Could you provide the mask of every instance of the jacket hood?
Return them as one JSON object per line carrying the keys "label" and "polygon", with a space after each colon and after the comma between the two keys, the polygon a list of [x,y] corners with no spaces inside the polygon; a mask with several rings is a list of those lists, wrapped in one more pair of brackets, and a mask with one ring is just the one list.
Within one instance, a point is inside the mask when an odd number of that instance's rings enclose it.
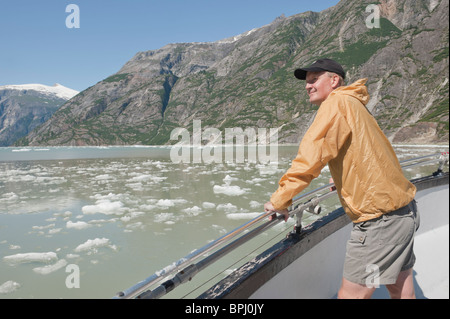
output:
{"label": "jacket hood", "polygon": [[367,78],[362,78],[364,79],[360,79],[353,83],[347,86],[342,86],[335,89],[330,95],[337,94],[337,93],[342,94],[344,94],[352,96],[356,98],[362,103],[366,105],[369,101],[370,96],[369,96],[367,88],[365,85],[366,81],[367,83]]}

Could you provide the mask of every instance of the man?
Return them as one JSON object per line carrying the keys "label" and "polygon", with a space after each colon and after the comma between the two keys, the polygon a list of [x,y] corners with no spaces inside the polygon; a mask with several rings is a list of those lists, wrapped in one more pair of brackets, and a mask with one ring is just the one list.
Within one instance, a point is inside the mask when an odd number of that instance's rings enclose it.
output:
{"label": "man", "polygon": [[405,178],[393,148],[366,107],[369,97],[365,83],[368,79],[361,79],[348,86],[344,86],[345,72],[340,64],[330,59],[320,59],[307,68],[296,69],[295,76],[301,80],[306,80],[306,89],[311,103],[320,106],[313,122],[300,143],[298,153],[290,168],[280,180],[278,189],[264,206],[266,212],[276,212],[284,215],[286,220],[289,216],[287,208],[291,205],[293,197],[306,188],[320,173],[323,167],[328,164],[333,179],[342,205],[348,215],[353,222],[353,229],[347,246],[342,283],[337,298],[370,298],[375,288],[367,281],[375,275],[366,269],[376,269],[379,273],[379,284],[386,285],[392,298],[415,298],[412,271],[415,260],[413,249],[413,237],[419,223],[414,197],[417,189]]}

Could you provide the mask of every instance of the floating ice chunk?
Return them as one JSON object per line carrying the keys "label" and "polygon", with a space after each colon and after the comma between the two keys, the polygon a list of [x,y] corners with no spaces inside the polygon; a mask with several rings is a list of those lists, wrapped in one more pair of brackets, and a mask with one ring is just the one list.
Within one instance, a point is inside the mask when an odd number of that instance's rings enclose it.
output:
{"label": "floating ice chunk", "polygon": [[226,203],[228,204],[219,204],[216,209],[224,211],[228,213],[235,212],[238,210],[237,206],[234,205],[230,203]]}
{"label": "floating ice chunk", "polygon": [[6,294],[11,293],[19,289],[21,286],[20,284],[11,280],[10,280],[0,285],[0,294]]}
{"label": "floating ice chunk", "polygon": [[134,229],[143,228],[143,226],[144,226],[142,222],[137,222],[130,224],[126,225],[126,228],[129,229]]}
{"label": "floating ice chunk", "polygon": [[202,210],[201,208],[197,206],[194,206],[190,208],[183,209],[183,213],[184,212],[191,216],[196,216],[200,214]]}
{"label": "floating ice chunk", "polygon": [[257,165],[257,168],[259,168],[259,174],[262,175],[274,175],[279,173],[285,171],[284,169],[279,169],[275,162],[274,164],[266,165]]}
{"label": "floating ice chunk", "polygon": [[36,180],[36,177],[28,174],[27,175],[17,176],[17,180],[20,181],[25,182],[32,181]]}
{"label": "floating ice chunk", "polygon": [[123,216],[119,219],[124,222],[128,222],[132,219],[136,218],[140,216],[145,215],[145,213],[143,212],[130,212],[132,213],[127,214],[129,215]]}
{"label": "floating ice chunk", "polygon": [[11,264],[27,263],[38,262],[48,263],[54,261],[58,259],[56,253],[52,252],[38,253],[33,252],[29,253],[21,253],[13,255],[11,255],[3,257],[3,260],[8,263]]}
{"label": "floating ice chunk", "polygon": [[218,186],[220,185],[214,185],[213,190],[215,194],[224,194],[230,196],[239,196],[244,194],[250,189],[243,189],[238,186],[234,185],[235,186],[227,185]]}
{"label": "floating ice chunk", "polygon": [[154,221],[157,223],[164,223],[173,222],[174,216],[174,214],[172,213],[162,213],[155,215]]}
{"label": "floating ice chunk", "polygon": [[223,233],[223,234],[227,233],[226,229],[222,226],[216,225],[214,224],[213,223],[212,228],[217,230],[220,232],[218,233]]}
{"label": "floating ice chunk", "polygon": [[62,217],[64,218],[67,218],[71,216],[72,216],[73,213],[69,211],[67,211],[63,213],[55,213],[52,215]]}
{"label": "floating ice chunk", "polygon": [[46,275],[56,271],[63,267],[64,267],[68,264],[66,260],[64,259],[60,259],[62,260],[59,260],[55,263],[51,265],[45,265],[47,266],[33,268],[33,271],[39,274]]}
{"label": "floating ice chunk", "polygon": [[252,184],[260,184],[260,183],[265,181],[268,179],[262,178],[258,178],[256,177],[251,180],[246,181],[247,183]]}
{"label": "floating ice chunk", "polygon": [[128,183],[124,186],[126,186],[136,191],[142,191],[144,189],[142,183],[138,182],[139,183]]}
{"label": "floating ice chunk", "polygon": [[256,208],[261,207],[261,204],[259,202],[255,201],[250,201],[250,203],[249,203],[251,208]]}
{"label": "floating ice chunk", "polygon": [[202,205],[202,207],[207,209],[212,208],[216,208],[216,204],[209,202],[204,202]]}
{"label": "floating ice chunk", "polygon": [[79,245],[75,248],[75,252],[90,251],[92,251],[96,252],[98,247],[99,248],[104,247],[109,247],[115,249],[110,243],[110,240],[106,238],[97,238],[93,239],[89,239],[84,243]]}
{"label": "floating ice chunk", "polygon": [[164,208],[172,207],[176,205],[177,204],[182,204],[187,203],[187,200],[183,199],[161,199],[155,204],[158,206]]}
{"label": "floating ice chunk", "polygon": [[155,205],[147,204],[142,204],[144,205],[141,205],[137,208],[144,210],[150,211],[154,209],[156,207]]}
{"label": "floating ice chunk", "polygon": [[13,202],[18,200],[20,198],[13,192],[9,192],[11,193],[6,193],[1,196],[0,201],[1,202]]}
{"label": "floating ice chunk", "polygon": [[77,222],[67,221],[66,226],[66,228],[71,228],[80,230],[81,229],[85,229],[91,227],[92,227],[92,225],[87,223],[88,222],[80,221]]}
{"label": "floating ice chunk", "polygon": [[131,219],[131,217],[129,216],[124,216],[119,219],[124,222],[129,222]]}
{"label": "floating ice chunk", "polygon": [[55,226],[55,224],[53,223],[51,224],[50,224],[42,226],[32,226],[32,229],[39,230],[41,230],[51,228]]}
{"label": "floating ice chunk", "polygon": [[49,235],[57,234],[58,233],[63,229],[61,228],[52,228],[54,229],[50,229],[48,232]]}
{"label": "floating ice chunk", "polygon": [[144,174],[142,175],[136,176],[130,179],[132,180],[129,181],[136,181],[134,182],[138,181],[140,182],[143,181],[147,181],[152,179],[153,177],[152,175]]}
{"label": "floating ice chunk", "polygon": [[96,180],[107,180],[114,179],[114,177],[108,174],[102,174],[104,175],[99,175],[94,178]]}
{"label": "floating ice chunk", "polygon": [[111,200],[116,201],[120,199],[120,196],[116,194],[110,193],[106,195],[96,194],[89,197],[95,199],[99,201],[104,200]]}
{"label": "floating ice chunk", "polygon": [[[39,177],[35,178],[35,182],[38,183],[42,183],[48,185],[56,185],[64,183],[67,181],[64,177],[50,177],[46,176],[48,177]],[[31,178],[30,180],[32,180]]]}
{"label": "floating ice chunk", "polygon": [[153,176],[152,178],[152,182],[157,183],[161,182],[167,179],[167,177],[163,177]]}
{"label": "floating ice chunk", "polygon": [[225,175],[227,176],[223,179],[224,183],[226,183],[228,185],[233,181],[239,180],[237,179],[239,178],[232,177],[229,175]]}
{"label": "floating ice chunk", "polygon": [[85,214],[90,214],[101,213],[106,215],[119,214],[123,213],[124,207],[123,203],[119,201],[112,202],[105,200],[106,201],[101,201],[94,205],[87,205],[82,207],[82,212]]}
{"label": "floating ice chunk", "polygon": [[158,206],[162,207],[166,207],[166,208],[175,206],[175,204],[173,200],[167,199],[161,199],[155,204]]}

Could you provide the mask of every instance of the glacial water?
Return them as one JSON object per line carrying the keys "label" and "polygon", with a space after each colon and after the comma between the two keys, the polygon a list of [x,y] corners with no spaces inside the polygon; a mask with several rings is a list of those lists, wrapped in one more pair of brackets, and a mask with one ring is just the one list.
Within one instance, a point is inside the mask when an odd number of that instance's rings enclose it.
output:
{"label": "glacial water", "polygon": [[[194,163],[174,163],[170,157],[170,149],[165,147],[50,147],[0,148],[0,298],[111,298],[119,291],[131,286],[262,213],[264,204],[276,189],[278,181],[296,155],[297,146],[278,146],[277,165],[244,162]],[[195,297],[244,262],[286,235],[292,228],[295,220],[291,219],[286,223],[281,223],[240,248],[222,261],[212,265],[197,279],[169,296],[174,298]],[[400,160],[447,150],[440,146],[425,145],[421,146],[395,146]],[[409,179],[433,172],[437,166],[433,165],[427,168],[404,170]],[[308,190],[327,184],[331,175],[326,167]],[[323,214],[340,206],[336,199],[324,204]],[[310,223],[319,216],[306,214],[304,223]],[[200,281],[208,282],[195,290]]]}

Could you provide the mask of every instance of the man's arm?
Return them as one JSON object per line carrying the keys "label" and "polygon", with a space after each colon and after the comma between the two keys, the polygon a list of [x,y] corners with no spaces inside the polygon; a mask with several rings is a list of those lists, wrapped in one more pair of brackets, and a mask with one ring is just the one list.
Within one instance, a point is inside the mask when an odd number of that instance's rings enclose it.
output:
{"label": "man's arm", "polygon": [[289,169],[280,180],[278,189],[272,196],[269,203],[266,204],[268,211],[272,211],[280,213],[291,205],[293,198],[307,187],[314,178],[318,177],[322,169],[329,161],[337,156],[340,149],[351,134],[351,130],[345,118],[339,109],[339,98],[333,98],[324,102],[319,109],[314,121],[306,133],[300,144],[297,156]]}

